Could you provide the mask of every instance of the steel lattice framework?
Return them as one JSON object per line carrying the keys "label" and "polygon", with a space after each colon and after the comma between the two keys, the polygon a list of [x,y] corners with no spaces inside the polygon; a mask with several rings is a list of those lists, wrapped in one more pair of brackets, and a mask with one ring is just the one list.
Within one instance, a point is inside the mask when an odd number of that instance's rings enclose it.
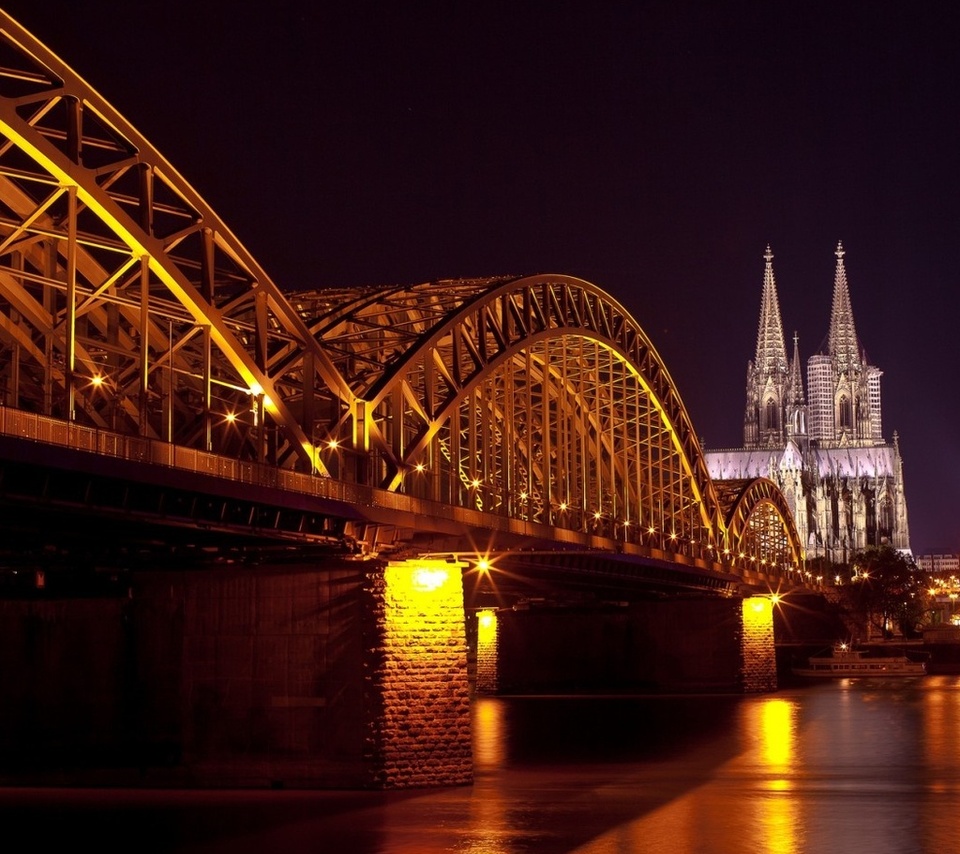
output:
{"label": "steel lattice framework", "polygon": [[[633,539],[643,536],[707,544],[722,531],[722,520],[690,421],[663,363],[641,329],[617,303],[590,283],[564,276],[537,276],[528,278],[438,282],[387,291],[298,293],[290,298],[304,317],[352,392],[352,401],[322,399],[322,456],[332,474],[372,480],[388,489],[523,519]],[[344,472],[346,451],[352,451],[360,466]]]}
{"label": "steel lattice framework", "polygon": [[726,559],[765,573],[768,566],[802,566],[803,558],[791,511],[781,491],[774,482],[766,478],[723,481],[715,485],[721,505],[725,507],[725,524],[728,545],[725,550]]}
{"label": "steel lattice framework", "polygon": [[0,12],[0,397],[4,405],[118,432],[499,514],[676,550],[735,550],[762,528],[784,532],[773,551],[789,553],[794,565],[802,560],[789,510],[767,490],[749,492],[730,521],[707,472],[695,433],[667,369],[639,325],[608,295],[588,282],[561,275],[432,282],[411,287],[282,293],[199,195],[133,127],[69,67],[6,15]]}

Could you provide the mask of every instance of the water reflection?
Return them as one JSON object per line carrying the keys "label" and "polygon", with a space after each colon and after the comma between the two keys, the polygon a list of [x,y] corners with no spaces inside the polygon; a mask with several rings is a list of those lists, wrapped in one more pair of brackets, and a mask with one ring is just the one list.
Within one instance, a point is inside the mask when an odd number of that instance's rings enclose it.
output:
{"label": "water reflection", "polygon": [[475,772],[481,776],[503,766],[506,759],[504,703],[491,698],[480,698],[474,701],[473,712],[473,751]]}
{"label": "water reflection", "polygon": [[510,854],[511,850],[507,829],[511,822],[509,817],[510,799],[504,791],[496,772],[506,764],[505,706],[502,702],[492,701],[475,704],[473,717],[474,765],[477,779],[469,801],[469,825],[471,829],[459,850],[466,854]]}
{"label": "water reflection", "polygon": [[[581,854],[622,854],[638,852],[681,854],[718,854],[748,852],[763,854],[858,852],[898,854],[950,851],[959,801],[957,749],[960,742],[960,686],[955,679],[930,678],[910,682],[854,680],[815,686],[766,698],[744,698],[733,735],[740,744],[739,752],[670,802],[605,833],[576,849]],[[698,763],[694,752],[675,763],[676,770],[694,780]]]}
{"label": "water reflection", "polygon": [[793,798],[794,776],[793,760],[795,749],[797,702],[780,699],[770,699],[763,702],[746,704],[744,708],[745,726],[752,732],[757,726],[759,717],[760,746],[758,776],[766,775],[767,798],[758,798],[755,805],[756,821],[762,839],[766,841],[765,850],[770,854],[789,854],[798,848],[799,821],[798,802]]}
{"label": "water reflection", "polygon": [[44,851],[53,830],[105,840],[102,829],[109,827],[117,847],[104,840],[99,850],[236,854],[267,851],[384,854],[753,854],[938,854],[953,850],[960,805],[960,677],[932,676],[910,682],[851,680],[782,691],[764,696],[627,698],[479,698],[474,702],[475,783],[453,789],[383,793],[275,792],[224,793],[0,791],[0,818],[11,836],[24,829]]}

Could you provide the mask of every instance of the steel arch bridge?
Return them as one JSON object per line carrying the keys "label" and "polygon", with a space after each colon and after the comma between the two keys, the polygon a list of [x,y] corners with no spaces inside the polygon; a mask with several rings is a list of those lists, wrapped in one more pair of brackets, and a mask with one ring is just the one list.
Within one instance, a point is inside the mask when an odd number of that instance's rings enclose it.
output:
{"label": "steel arch bridge", "polygon": [[392,288],[282,292],[203,199],[127,120],[62,61],[4,13],[0,13],[4,57],[0,80],[0,398],[5,407],[117,434],[193,449],[602,538],[622,549],[652,549],[726,562],[762,561],[771,567],[799,570],[804,558],[790,512],[774,484],[763,480],[721,489],[710,480],[693,426],[666,367],[640,326],[614,299],[592,284],[563,274],[442,281]]}

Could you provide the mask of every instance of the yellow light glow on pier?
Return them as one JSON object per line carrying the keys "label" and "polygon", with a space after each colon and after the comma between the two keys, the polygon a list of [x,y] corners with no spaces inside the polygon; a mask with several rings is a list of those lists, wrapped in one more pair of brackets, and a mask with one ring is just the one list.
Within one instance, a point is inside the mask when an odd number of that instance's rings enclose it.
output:
{"label": "yellow light glow on pier", "polygon": [[496,619],[495,614],[492,610],[484,610],[477,613],[480,642],[488,641],[496,631],[495,626]]}
{"label": "yellow light glow on pier", "polygon": [[476,688],[479,693],[496,693],[498,685],[498,633],[499,629],[497,613],[489,608],[477,612],[477,643]]}
{"label": "yellow light glow on pier", "polygon": [[423,592],[431,592],[440,588],[449,579],[449,571],[445,568],[419,567],[413,571],[411,578],[413,588]]}
{"label": "yellow light glow on pier", "polygon": [[743,658],[744,691],[748,693],[768,691],[776,688],[776,663],[773,620],[773,602],[769,596],[753,596],[743,599],[741,607],[742,619],[741,651]]}

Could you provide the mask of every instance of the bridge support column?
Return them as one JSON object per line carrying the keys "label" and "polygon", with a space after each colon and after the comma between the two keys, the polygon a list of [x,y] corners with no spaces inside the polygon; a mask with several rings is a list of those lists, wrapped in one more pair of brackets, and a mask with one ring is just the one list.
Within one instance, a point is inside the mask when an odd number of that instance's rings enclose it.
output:
{"label": "bridge support column", "polygon": [[771,598],[764,596],[745,597],[742,602],[742,618],[741,651],[743,666],[743,689],[745,693],[759,693],[777,690],[776,656],[773,621],[773,604]]}
{"label": "bridge support column", "polygon": [[365,760],[371,785],[382,788],[455,785],[473,781],[470,709],[462,572],[464,564],[435,560],[413,559],[390,562],[368,573],[367,592],[372,601],[364,670],[366,719]]}
{"label": "bridge support column", "polygon": [[497,611],[489,609],[479,611],[476,615],[477,624],[476,673],[475,688],[478,694],[496,694],[499,687],[499,625]]}

